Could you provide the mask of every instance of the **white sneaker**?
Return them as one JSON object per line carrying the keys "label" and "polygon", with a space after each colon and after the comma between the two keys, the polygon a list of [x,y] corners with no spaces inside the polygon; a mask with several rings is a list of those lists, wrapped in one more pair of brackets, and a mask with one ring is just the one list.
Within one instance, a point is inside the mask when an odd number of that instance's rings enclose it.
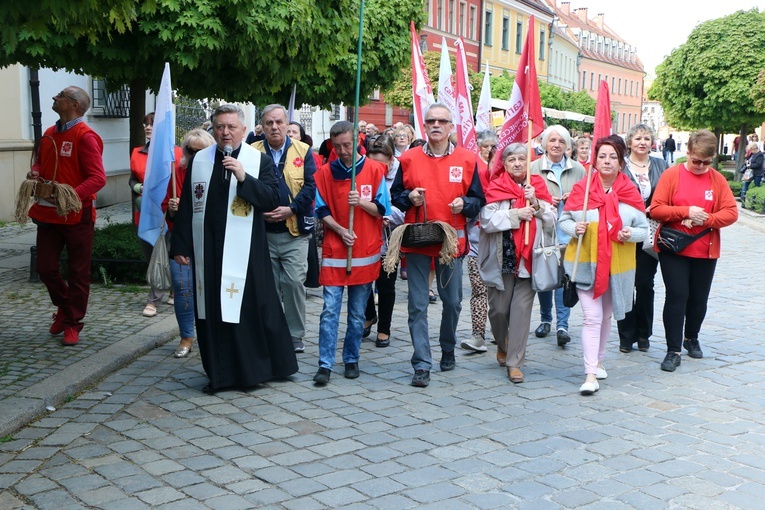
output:
{"label": "white sneaker", "polygon": [[601,380],[607,379],[608,375],[606,371],[603,367],[597,367],[596,372],[596,379]]}
{"label": "white sneaker", "polygon": [[462,341],[460,345],[463,349],[472,351],[477,352],[486,352],[487,350],[484,339],[477,335],[473,335],[471,339]]}
{"label": "white sneaker", "polygon": [[591,382],[586,382],[581,386],[579,391],[583,395],[591,395],[599,390],[599,385],[597,381]]}

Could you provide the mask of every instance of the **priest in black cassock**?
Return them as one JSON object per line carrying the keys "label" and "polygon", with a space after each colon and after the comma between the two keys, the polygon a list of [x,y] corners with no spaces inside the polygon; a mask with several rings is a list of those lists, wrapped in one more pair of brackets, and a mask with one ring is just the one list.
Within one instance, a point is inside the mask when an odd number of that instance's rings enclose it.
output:
{"label": "priest in black cassock", "polygon": [[170,255],[181,265],[193,265],[194,274],[197,336],[204,369],[210,380],[204,391],[213,392],[228,388],[245,389],[273,379],[285,378],[297,372],[298,367],[288,326],[275,289],[262,213],[273,210],[279,203],[279,192],[273,162],[255,149],[242,143],[245,136],[244,113],[237,105],[218,106],[212,117],[213,135],[217,144],[199,151],[189,164],[178,213],[175,217]]}

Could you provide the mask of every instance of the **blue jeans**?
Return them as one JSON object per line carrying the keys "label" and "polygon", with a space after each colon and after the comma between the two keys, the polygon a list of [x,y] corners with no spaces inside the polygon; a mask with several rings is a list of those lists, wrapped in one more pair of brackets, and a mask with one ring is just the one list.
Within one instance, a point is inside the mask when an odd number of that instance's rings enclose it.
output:
{"label": "blue jeans", "polygon": [[[324,306],[320,318],[319,345],[319,367],[332,370],[335,362],[338,338],[339,323],[343,294],[345,287],[341,286],[323,286]],[[359,359],[360,348],[364,326],[366,304],[372,288],[372,283],[348,286],[347,317],[347,323],[342,355],[344,363],[357,363]]]}
{"label": "blue jeans", "polygon": [[553,293],[555,298],[557,329],[563,329],[568,330],[568,322],[570,315],[570,309],[563,304],[563,289],[559,288],[552,291],[539,292],[538,295],[540,307],[541,322],[546,323],[552,323],[552,315]]}
{"label": "blue jeans", "polygon": [[184,266],[180,265],[171,258],[170,263],[171,275],[174,294],[174,309],[177,321],[179,326],[181,338],[194,338],[195,305],[194,298],[194,286],[192,269],[192,265]]}
{"label": "blue jeans", "polygon": [[[432,358],[429,340],[428,322],[429,290],[428,279],[431,257],[417,254],[406,253],[409,294],[408,299],[408,323],[414,351],[411,361],[414,370],[431,370]],[[442,310],[439,339],[442,352],[452,352],[456,344],[456,332],[462,305],[462,287],[463,263],[462,259],[455,259],[451,265],[442,265],[436,258],[436,280],[438,292],[442,303]]]}
{"label": "blue jeans", "polygon": [[748,181],[744,182],[741,190],[740,195],[741,200],[744,200],[747,191],[751,183],[753,182],[755,187],[759,187],[761,183],[763,178],[763,174],[753,176],[753,181]]}

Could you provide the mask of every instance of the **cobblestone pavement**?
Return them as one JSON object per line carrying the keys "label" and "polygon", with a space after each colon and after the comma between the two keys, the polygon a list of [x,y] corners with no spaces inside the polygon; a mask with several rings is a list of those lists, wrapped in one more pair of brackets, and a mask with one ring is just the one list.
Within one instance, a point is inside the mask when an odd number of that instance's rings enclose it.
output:
{"label": "cobblestone pavement", "polygon": [[[427,389],[412,388],[404,283],[399,283],[391,348],[375,349],[373,342],[363,342],[359,380],[344,380],[341,366],[326,387],[315,387],[311,380],[317,366],[317,324],[322,302],[320,292],[311,289],[308,301],[310,332],[293,381],[268,383],[248,393],[223,392],[213,396],[199,392],[206,381],[197,353],[185,360],[172,359],[174,342],[157,347],[98,382],[55,411],[15,432],[0,448],[0,508],[110,508],[213,509],[427,508],[451,509],[474,508],[701,509],[762,508],[765,491],[765,390],[760,306],[765,279],[757,264],[765,226],[759,218],[746,217],[723,232],[723,249],[700,342],[706,356],[699,361],[685,357],[674,374],[658,370],[664,353],[661,319],[663,288],[657,276],[655,341],[649,353],[619,354],[615,326],[605,365],[610,375],[593,397],[582,397],[577,390],[584,378],[579,343],[580,309],[574,309],[571,322],[572,343],[564,351],[552,339],[530,338],[524,384],[512,385],[494,360],[494,349],[476,356],[459,351],[455,372],[435,372]],[[125,320],[105,302],[104,321],[140,322],[133,313]],[[459,331],[466,338],[470,332],[466,279],[466,296]],[[432,334],[440,313],[440,303],[428,307]],[[29,332],[41,332],[44,314],[36,311]],[[439,356],[436,338],[432,338],[436,362]]]}

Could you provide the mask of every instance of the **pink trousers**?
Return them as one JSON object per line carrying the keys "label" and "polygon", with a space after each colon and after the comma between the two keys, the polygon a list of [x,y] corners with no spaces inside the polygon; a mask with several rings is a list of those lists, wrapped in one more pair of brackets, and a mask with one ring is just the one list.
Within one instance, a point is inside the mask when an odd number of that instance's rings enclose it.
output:
{"label": "pink trousers", "polygon": [[595,374],[598,364],[604,360],[606,346],[610,333],[613,308],[611,291],[610,286],[604,294],[593,299],[594,289],[586,290],[576,289],[583,312],[583,324],[581,333],[582,347],[585,370],[585,374]]}

